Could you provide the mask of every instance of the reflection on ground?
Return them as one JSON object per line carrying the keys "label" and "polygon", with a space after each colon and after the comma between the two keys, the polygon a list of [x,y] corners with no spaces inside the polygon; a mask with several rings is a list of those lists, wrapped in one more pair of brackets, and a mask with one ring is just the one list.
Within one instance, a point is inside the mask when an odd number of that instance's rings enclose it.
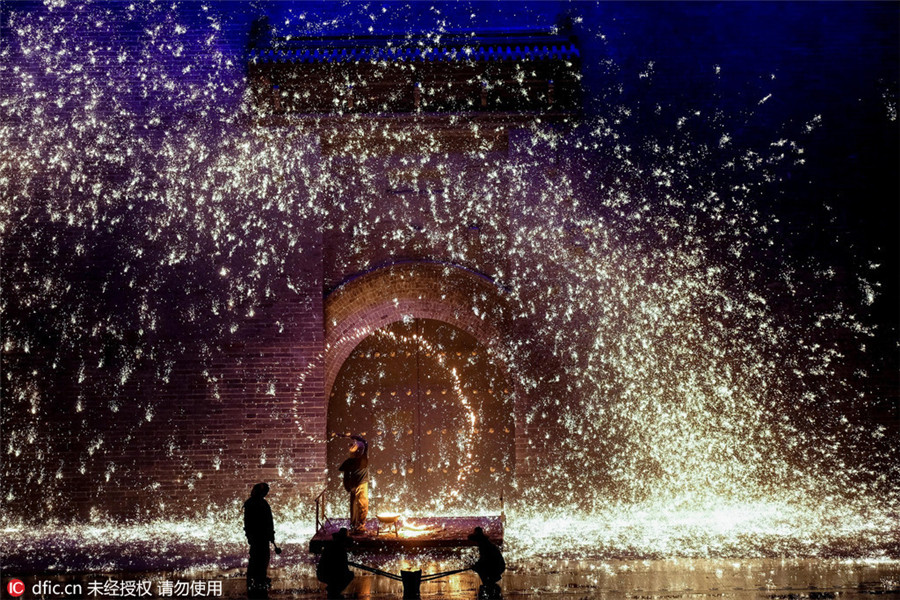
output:
{"label": "reflection on ground", "polygon": [[[504,598],[580,599],[585,598],[674,599],[727,598],[763,598],[771,600],[789,600],[839,598],[900,597],[900,561],[884,559],[671,559],[642,561],[634,560],[585,561],[571,560],[536,560],[511,566],[501,582]],[[221,581],[223,598],[239,598],[245,595],[244,573],[241,569],[206,571],[193,569],[185,572],[151,573],[96,573],[62,577],[23,577],[29,591],[37,581],[81,583],[86,591],[90,580],[150,580],[155,592],[162,581]],[[325,599],[324,587],[316,581],[312,562],[272,569],[273,587],[270,598]],[[422,584],[421,598],[475,599],[480,581],[474,573],[465,573]],[[402,584],[384,578],[359,572],[345,593],[346,598],[402,598]],[[429,561],[422,558],[381,562],[383,569],[421,568],[425,574],[443,570],[455,560]]]}

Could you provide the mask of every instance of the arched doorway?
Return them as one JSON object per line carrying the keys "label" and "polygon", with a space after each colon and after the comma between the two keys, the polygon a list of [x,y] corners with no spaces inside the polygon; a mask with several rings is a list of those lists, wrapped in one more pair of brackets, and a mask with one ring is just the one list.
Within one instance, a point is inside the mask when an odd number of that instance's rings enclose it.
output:
{"label": "arched doorway", "polygon": [[[370,442],[371,496],[373,511],[395,510],[413,514],[497,510],[500,496],[511,483],[514,468],[515,436],[512,387],[489,349],[461,329],[437,320],[411,317],[379,328],[361,341],[342,364],[331,390],[327,423],[329,482],[332,498],[345,498],[336,469],[347,453],[347,444],[335,437],[345,433],[363,434]],[[337,515],[345,512],[342,499],[336,503]]]}

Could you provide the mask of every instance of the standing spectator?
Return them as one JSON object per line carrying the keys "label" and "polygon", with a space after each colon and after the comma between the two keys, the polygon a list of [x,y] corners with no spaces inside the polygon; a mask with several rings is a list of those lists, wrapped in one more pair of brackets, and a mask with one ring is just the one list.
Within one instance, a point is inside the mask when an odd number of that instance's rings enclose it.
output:
{"label": "standing spectator", "polygon": [[269,581],[267,571],[270,559],[269,543],[274,543],[274,526],[271,508],[265,498],[269,491],[268,483],[257,483],[252,489],[250,496],[244,504],[244,529],[249,545],[249,560],[247,572],[247,593],[249,598],[268,598]]}

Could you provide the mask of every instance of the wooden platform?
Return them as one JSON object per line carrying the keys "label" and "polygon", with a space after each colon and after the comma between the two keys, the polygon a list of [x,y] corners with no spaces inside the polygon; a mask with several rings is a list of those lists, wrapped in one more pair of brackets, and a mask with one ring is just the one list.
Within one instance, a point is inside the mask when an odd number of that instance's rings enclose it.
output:
{"label": "wooden platform", "polygon": [[[357,553],[397,553],[414,551],[422,549],[444,549],[448,550],[474,546],[477,544],[467,538],[479,526],[494,544],[502,547],[504,531],[503,518],[499,516],[472,516],[468,517],[426,517],[406,519],[403,528],[396,533],[389,527],[382,526],[379,532],[377,519],[367,520],[365,535],[351,535],[350,551]],[[341,527],[349,528],[349,521],[344,519],[330,520],[322,526],[310,542],[309,549],[311,553],[321,553],[325,545]]]}

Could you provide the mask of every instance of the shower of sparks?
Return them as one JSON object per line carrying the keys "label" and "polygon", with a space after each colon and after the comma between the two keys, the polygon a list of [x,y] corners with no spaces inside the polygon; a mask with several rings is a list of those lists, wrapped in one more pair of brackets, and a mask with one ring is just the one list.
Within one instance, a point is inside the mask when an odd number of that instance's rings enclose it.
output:
{"label": "shower of sparks", "polygon": [[[222,32],[225,20],[215,5],[136,4],[49,3],[40,11],[11,10],[0,57],[3,67],[0,133],[2,296],[4,503],[30,505],[52,521],[42,529],[29,530],[3,510],[4,543],[50,544],[78,537],[86,548],[101,548],[111,539],[99,521],[70,528],[51,524],[72,481],[102,473],[84,486],[100,495],[141,469],[117,455],[132,434],[160,417],[148,385],[166,386],[184,357],[199,361],[212,397],[220,384],[207,368],[265,303],[292,298],[311,286],[298,266],[326,235],[351,234],[338,271],[363,272],[373,247],[386,257],[434,247],[442,260],[488,274],[504,288],[517,337],[498,342],[497,354],[519,377],[528,399],[522,416],[541,464],[532,466],[532,483],[517,490],[523,507],[512,513],[508,537],[513,557],[542,556],[564,546],[608,556],[823,554],[835,545],[878,556],[897,530],[897,452],[881,427],[865,422],[865,346],[873,331],[865,313],[879,289],[877,264],[857,274],[848,293],[832,294],[839,284],[832,264],[786,252],[775,205],[787,170],[805,168],[804,139],[828,125],[817,114],[762,147],[744,147],[727,115],[660,107],[651,123],[634,107],[617,102],[613,84],[598,117],[560,127],[539,123],[510,134],[510,153],[442,154],[435,133],[419,123],[401,129],[377,120],[349,117],[345,141],[256,124],[239,54],[229,49]],[[115,544],[166,544],[174,533],[203,539],[213,529],[231,544],[242,542],[229,505],[220,520],[202,516],[183,524],[150,520],[117,530]],[[221,466],[222,456],[196,457],[174,436],[160,441],[161,452],[184,463],[188,489]],[[428,155],[385,158],[367,141],[376,138],[399,144],[413,135]],[[288,447],[259,457],[290,479],[295,473]],[[282,512],[282,525],[296,541],[312,534],[292,513]],[[748,120],[778,97],[765,90],[739,118]],[[112,437],[93,425],[113,415],[123,435]],[[165,505],[159,481],[142,490]],[[345,154],[323,154],[323,144],[344,144]],[[316,437],[294,410],[299,435]],[[895,120],[897,99],[886,92],[885,104]],[[274,377],[259,384],[274,396],[279,382]],[[653,80],[652,64],[633,79]],[[457,384],[457,399],[476,418]],[[610,78],[629,78],[609,64]]]}

